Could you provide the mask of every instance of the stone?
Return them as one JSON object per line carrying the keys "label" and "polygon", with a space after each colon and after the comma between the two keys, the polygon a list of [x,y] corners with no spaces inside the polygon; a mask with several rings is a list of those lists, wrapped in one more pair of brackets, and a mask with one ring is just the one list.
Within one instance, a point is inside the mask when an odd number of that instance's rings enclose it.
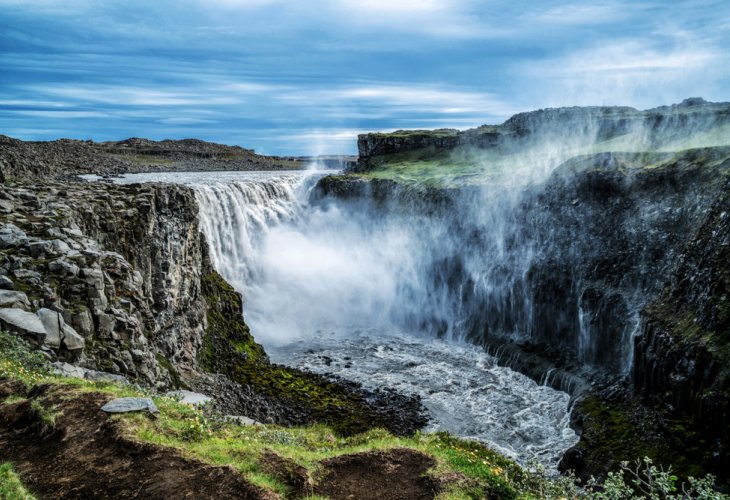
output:
{"label": "stone", "polygon": [[0,213],[12,213],[14,207],[13,203],[7,200],[0,200]]}
{"label": "stone", "polygon": [[177,400],[181,403],[188,404],[194,406],[200,406],[204,405],[212,400],[212,398],[204,394],[185,390],[177,390],[175,391],[171,391],[165,394],[168,398],[169,397],[173,398]]}
{"label": "stone", "polygon": [[54,349],[60,348],[63,335],[63,331],[64,321],[62,317],[58,312],[45,308],[41,308],[36,313],[43,325],[47,334],[44,344],[45,345]]}
{"label": "stone", "polygon": [[85,368],[84,367],[76,366],[66,362],[55,362],[52,364],[54,373],[63,376],[74,378],[79,378],[94,381],[99,381],[119,383],[120,384],[127,385],[130,383],[122,376]]}
{"label": "stone", "polygon": [[83,350],[85,343],[84,338],[75,331],[70,325],[66,324],[61,314],[46,308],[41,308],[36,313],[41,320],[47,332],[47,336],[44,345],[58,350],[63,345],[68,351],[78,351]]}
{"label": "stone", "polygon": [[0,311],[0,325],[3,329],[29,337],[39,345],[43,344],[47,334],[44,326],[40,318],[35,314],[15,308],[2,308]]}
{"label": "stone", "polygon": [[4,275],[0,275],[0,289],[5,290],[12,290],[14,286],[14,284],[12,280],[6,276]]}
{"label": "stone", "polygon": [[[30,303],[26,294],[22,292],[7,290],[0,290],[0,307],[10,307],[17,308],[26,309],[30,307]],[[12,281],[9,282],[12,284]]]}
{"label": "stone", "polygon": [[49,271],[57,273],[64,275],[75,276],[79,274],[79,268],[77,265],[67,261],[64,259],[59,259],[54,261],[49,264]]}
{"label": "stone", "polygon": [[64,324],[63,329],[63,337],[62,342],[66,349],[70,351],[83,351],[85,344],[85,339],[74,330],[70,325]]}
{"label": "stone", "polygon": [[63,232],[70,236],[79,238],[83,237],[83,233],[77,228],[62,228]]}
{"label": "stone", "polygon": [[101,409],[103,411],[107,413],[118,413],[141,412],[148,412],[152,414],[157,414],[159,411],[155,404],[150,398],[130,397],[124,397],[115,399],[105,404]]}
{"label": "stone", "polygon": [[16,278],[33,280],[34,279],[40,281],[41,275],[37,272],[32,270],[26,269],[15,269],[12,273]]}
{"label": "stone", "polygon": [[248,417],[244,416],[229,415],[225,415],[225,420],[235,423],[239,425],[246,426],[259,425],[259,422]]}
{"label": "stone", "polygon": [[13,224],[5,224],[0,227],[0,249],[11,248],[27,244],[29,240],[25,232]]}

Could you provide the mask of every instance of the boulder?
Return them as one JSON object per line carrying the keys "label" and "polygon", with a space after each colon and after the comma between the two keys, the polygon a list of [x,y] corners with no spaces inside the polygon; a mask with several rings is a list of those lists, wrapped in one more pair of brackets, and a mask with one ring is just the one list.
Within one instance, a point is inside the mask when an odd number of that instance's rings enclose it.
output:
{"label": "boulder", "polygon": [[12,290],[14,286],[14,284],[12,280],[6,276],[4,275],[0,275],[0,289],[5,290]]}
{"label": "boulder", "polygon": [[36,313],[41,320],[46,330],[47,334],[45,345],[54,349],[58,349],[63,345],[68,351],[79,351],[83,349],[85,345],[85,341],[83,337],[76,332],[70,325],[66,324],[61,314],[46,308],[41,308]]}
{"label": "boulder", "polygon": [[74,378],[79,378],[94,381],[114,382],[115,383],[128,384],[128,381],[122,376],[104,372],[89,369],[77,366],[64,362],[56,362],[52,364],[54,373],[63,376]]}
{"label": "boulder", "polygon": [[23,245],[28,242],[28,238],[25,232],[13,224],[5,224],[0,227],[0,249],[15,247]]}
{"label": "boulder", "polygon": [[33,257],[46,256],[59,256],[68,253],[71,249],[67,243],[59,239],[52,240],[45,240],[33,242],[28,245],[29,252]]}
{"label": "boulder", "polygon": [[80,351],[84,349],[85,345],[85,339],[74,330],[70,325],[64,324],[63,329],[63,334],[62,343],[67,350],[72,351]]}
{"label": "boulder", "polygon": [[58,312],[45,308],[41,308],[36,313],[43,325],[47,334],[44,344],[45,345],[54,349],[59,349],[61,345],[61,341],[63,337],[63,331],[64,321],[62,317]]}
{"label": "boulder", "polygon": [[204,394],[199,393],[185,390],[178,390],[174,391],[171,391],[165,394],[166,396],[171,397],[177,400],[182,403],[187,404],[194,406],[200,406],[204,405],[212,400],[212,398]]}
{"label": "boulder", "polygon": [[[0,290],[0,307],[11,307],[15,308],[26,309],[30,307],[30,303],[26,294],[22,292],[7,290]],[[12,284],[12,281],[8,280],[11,284]]]}
{"label": "boulder", "polygon": [[148,412],[152,414],[157,414],[159,411],[155,404],[150,398],[130,397],[124,397],[115,399],[109,402],[102,407],[101,410],[108,413]]}
{"label": "boulder", "polygon": [[239,425],[246,426],[258,425],[260,423],[255,420],[245,416],[227,415],[223,418],[228,421]]}
{"label": "boulder", "polygon": [[2,308],[0,311],[0,326],[4,329],[30,338],[39,345],[43,344],[47,335],[46,330],[40,318],[35,314],[15,308]]}
{"label": "boulder", "polygon": [[75,276],[79,274],[79,268],[77,265],[62,258],[52,262],[49,265],[49,269],[51,272],[58,273],[62,275]]}

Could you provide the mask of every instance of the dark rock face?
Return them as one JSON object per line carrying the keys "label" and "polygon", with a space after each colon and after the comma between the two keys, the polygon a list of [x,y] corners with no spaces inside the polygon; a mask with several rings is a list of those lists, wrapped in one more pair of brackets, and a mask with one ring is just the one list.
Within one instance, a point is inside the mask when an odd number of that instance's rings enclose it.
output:
{"label": "dark rock face", "polygon": [[[650,158],[661,166],[643,169],[644,160],[633,154],[603,154],[579,158],[563,165],[542,185],[526,188],[517,196],[487,188],[440,189],[405,185],[394,181],[343,175],[322,178],[313,195],[318,201],[331,197],[354,205],[368,199],[377,211],[372,217],[404,217],[404,224],[415,226],[426,241],[422,277],[417,289],[400,288],[399,319],[406,329],[465,337],[500,355],[504,362],[542,381],[547,370],[556,366],[579,377],[599,375],[621,376],[627,372],[631,359],[631,338],[638,327],[640,309],[659,293],[679,254],[721,186],[721,179],[730,173],[730,151],[720,148],[690,151],[675,158],[668,154]],[[566,389],[582,386],[573,376],[551,377],[551,383]],[[428,235],[432,226],[448,228],[431,242]],[[485,219],[470,215],[476,211],[488,213]],[[548,362],[538,360],[539,353],[548,358]],[[427,295],[426,303],[417,299]]]}
{"label": "dark rock face", "polygon": [[[54,356],[80,364],[84,368],[122,374],[144,385],[168,386],[172,383],[170,371],[159,365],[157,358],[162,357],[184,370],[196,369],[198,352],[205,332],[206,304],[200,292],[200,268],[204,260],[203,242],[197,226],[197,206],[191,191],[173,186],[135,186],[118,188],[104,184],[46,183],[28,187],[17,185],[0,187],[0,196],[12,203],[14,209],[0,216],[0,229],[7,237],[0,253],[0,272],[13,277],[12,286],[26,292],[29,302],[20,306],[46,316],[60,313],[59,327],[46,343]],[[83,347],[80,357],[75,351]]]}
{"label": "dark rock face", "polygon": [[707,458],[711,470],[726,474],[730,467],[730,295],[730,219],[730,183],[728,183],[714,204],[705,221],[683,252],[674,275],[660,299],[644,312],[641,336],[636,337],[635,358],[632,377],[636,394],[649,406],[667,407],[673,416],[689,419],[708,449]]}
{"label": "dark rock face", "polygon": [[572,137],[585,137],[589,140],[600,142],[634,132],[640,131],[647,151],[654,150],[663,144],[707,130],[719,124],[730,122],[730,103],[711,103],[699,98],[692,98],[675,105],[641,111],[627,107],[577,107],[544,109],[515,115],[500,125],[487,125],[463,131],[448,129],[429,131],[420,130],[362,134],[358,138],[359,163],[352,168],[356,172],[368,171],[378,164],[377,157],[430,148],[434,153],[462,148],[493,149],[503,152],[516,151],[537,142],[557,142]]}

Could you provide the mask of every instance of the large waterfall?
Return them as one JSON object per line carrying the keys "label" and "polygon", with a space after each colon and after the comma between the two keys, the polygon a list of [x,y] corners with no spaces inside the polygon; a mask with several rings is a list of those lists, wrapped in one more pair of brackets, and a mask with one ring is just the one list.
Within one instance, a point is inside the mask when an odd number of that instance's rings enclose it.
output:
{"label": "large waterfall", "polygon": [[[276,361],[353,380],[369,387],[385,386],[420,395],[433,417],[429,427],[479,439],[522,461],[535,457],[550,467],[578,438],[569,426],[569,395],[549,387],[562,387],[550,365],[555,359],[576,371],[596,369],[620,375],[631,365],[631,340],[638,325],[638,311],[661,286],[678,244],[667,235],[689,230],[702,197],[689,183],[679,188],[636,187],[617,167],[621,159],[608,154],[599,176],[574,176],[580,165],[566,164],[564,174],[554,168],[565,157],[528,151],[512,157],[513,168],[490,184],[443,190],[435,199],[432,192],[388,187],[387,196],[328,197],[314,187],[323,174],[258,172],[182,174],[166,179],[164,174],[130,175],[125,182],[152,180],[181,182],[193,186],[200,206],[200,225],[209,243],[213,265],[244,297],[244,316],[253,333]],[[548,360],[542,377],[529,378],[509,369],[523,345],[530,345]],[[538,156],[546,165],[532,169]]]}
{"label": "large waterfall", "polygon": [[[536,458],[552,469],[564,450],[576,443],[578,437],[569,426],[569,396],[500,365],[483,348],[464,343],[462,336],[469,322],[471,304],[464,296],[493,287],[493,267],[522,266],[533,250],[510,251],[507,241],[516,222],[474,214],[476,220],[493,228],[492,236],[503,233],[483,250],[499,258],[479,275],[469,278],[479,259],[473,248],[485,243],[483,235],[472,234],[472,243],[461,242],[465,230],[451,211],[422,213],[375,207],[367,198],[352,202],[311,201],[310,191],[321,175],[317,173],[175,174],[175,181],[193,185],[200,208],[201,228],[209,242],[212,261],[221,274],[244,295],[244,316],[256,339],[263,343],[273,360],[319,372],[338,375],[372,388],[384,386],[420,395],[432,418],[429,430],[443,429],[486,442],[506,454],[523,461]],[[125,181],[168,180],[158,174],[128,175]]]}

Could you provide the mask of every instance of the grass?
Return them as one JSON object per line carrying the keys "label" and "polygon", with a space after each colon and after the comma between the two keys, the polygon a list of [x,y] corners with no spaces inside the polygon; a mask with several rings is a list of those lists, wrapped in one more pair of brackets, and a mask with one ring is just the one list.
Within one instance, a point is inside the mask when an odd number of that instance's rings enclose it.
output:
{"label": "grass", "polygon": [[[479,443],[459,439],[446,433],[416,434],[410,437],[399,437],[379,428],[345,438],[330,426],[321,424],[291,428],[272,425],[244,426],[213,416],[201,409],[182,404],[171,398],[149,393],[132,386],[62,377],[47,371],[41,354],[31,351],[27,343],[10,333],[0,332],[0,378],[10,378],[22,381],[29,388],[36,385],[50,383],[63,385],[71,399],[75,393],[100,392],[116,397],[135,396],[152,397],[160,411],[159,419],[152,420],[138,414],[116,416],[128,436],[137,440],[179,449],[185,454],[215,465],[230,465],[236,468],[252,483],[286,497],[292,494],[288,486],[267,467],[263,455],[272,452],[306,469],[311,482],[316,481],[321,471],[319,461],[340,455],[397,448],[410,448],[432,456],[437,464],[430,473],[437,478],[450,478],[446,490],[440,498],[481,498],[488,494],[498,494],[500,498],[532,497],[528,491],[522,491],[518,486],[528,474],[515,463]],[[44,408],[39,402],[33,401],[44,421],[52,426],[56,416],[53,409]]]}
{"label": "grass", "polygon": [[0,499],[11,500],[34,500],[35,496],[30,493],[24,486],[10,463],[0,464]]}
{"label": "grass", "polygon": [[[177,449],[183,454],[214,465],[234,467],[251,483],[286,498],[299,497],[301,491],[292,491],[286,480],[288,470],[273,467],[270,458],[272,453],[279,457],[279,461],[305,471],[306,483],[312,486],[322,477],[322,460],[348,454],[406,448],[416,450],[432,457],[436,464],[427,473],[443,487],[437,499],[446,500],[492,498],[511,499],[564,498],[586,498],[592,495],[590,490],[580,492],[570,478],[547,478],[542,471],[523,468],[480,443],[459,438],[444,432],[432,433],[417,433],[408,437],[395,436],[383,429],[376,429],[350,436],[339,435],[332,427],[322,424],[291,428],[272,425],[243,426],[226,420],[208,410],[185,405],[171,398],[146,392],[133,386],[61,377],[49,372],[42,362],[42,356],[29,350],[28,344],[9,333],[0,332],[0,378],[12,378],[23,382],[27,387],[49,383],[61,385],[67,399],[84,392],[102,392],[114,397],[137,396],[152,397],[160,411],[159,418],[151,419],[141,414],[130,414],[114,416],[126,435],[131,439]],[[0,498],[33,498],[22,486],[8,463],[0,466]],[[594,409],[616,425],[621,425],[631,432],[630,424],[617,409],[601,406]],[[55,424],[54,408],[45,408],[35,400],[44,422]],[[316,496],[304,496],[313,500],[323,500]]]}

